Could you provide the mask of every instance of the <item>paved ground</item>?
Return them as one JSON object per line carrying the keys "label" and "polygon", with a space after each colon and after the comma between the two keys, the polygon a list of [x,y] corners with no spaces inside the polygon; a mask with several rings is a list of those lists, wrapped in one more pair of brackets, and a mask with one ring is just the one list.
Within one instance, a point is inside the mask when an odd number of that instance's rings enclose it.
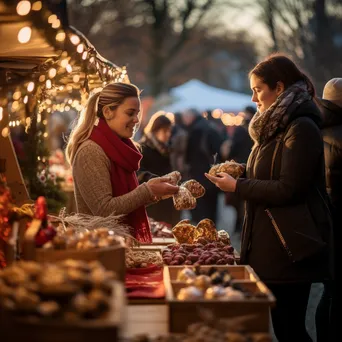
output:
{"label": "paved ground", "polygon": [[[219,215],[217,223],[218,229],[225,229],[230,233],[233,246],[238,250],[240,245],[240,239],[239,235],[232,234],[235,221],[235,212],[232,207],[228,207],[224,205],[224,198],[222,195],[219,199],[219,207],[218,211]],[[322,291],[322,284],[316,284],[312,287],[307,314],[306,323],[308,331],[314,341],[316,341],[315,330],[315,316],[316,308],[320,298]],[[277,341],[275,337],[273,341]]]}

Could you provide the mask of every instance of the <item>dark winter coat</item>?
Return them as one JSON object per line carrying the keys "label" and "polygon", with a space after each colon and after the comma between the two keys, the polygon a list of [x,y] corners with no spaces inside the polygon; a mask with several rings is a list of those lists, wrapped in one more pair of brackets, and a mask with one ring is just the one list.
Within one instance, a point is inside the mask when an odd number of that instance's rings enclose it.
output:
{"label": "dark winter coat", "polygon": [[326,178],[327,190],[331,200],[332,205],[334,226],[337,230],[341,228],[342,220],[342,108],[326,100],[320,100],[319,103],[323,118],[322,131],[324,143],[325,164],[326,170]]}
{"label": "dark winter coat", "polygon": [[[237,181],[236,193],[242,198],[246,200],[246,213],[242,236],[241,259],[242,264],[250,264],[264,282],[283,282],[320,281],[329,276],[329,258],[331,223],[326,205],[326,193],[322,136],[319,128],[320,120],[320,112],[312,100],[299,104],[293,103],[286,112],[289,117],[286,127],[279,127],[277,133],[285,135],[280,139],[274,138],[252,149],[247,165],[247,178],[242,178]],[[278,140],[280,144],[276,154],[274,154]],[[275,162],[271,178],[272,159]]]}
{"label": "dark winter coat", "polygon": [[[162,176],[167,174],[172,171],[170,163],[170,158],[168,153],[164,154],[161,153],[145,135],[140,142],[141,150],[143,157],[140,164],[139,177],[139,181],[146,181],[153,176]],[[169,224],[174,225],[178,223],[180,219],[180,212],[175,210],[174,207],[172,198],[168,198],[170,199],[163,200],[146,208],[148,216],[159,222],[164,222]]]}

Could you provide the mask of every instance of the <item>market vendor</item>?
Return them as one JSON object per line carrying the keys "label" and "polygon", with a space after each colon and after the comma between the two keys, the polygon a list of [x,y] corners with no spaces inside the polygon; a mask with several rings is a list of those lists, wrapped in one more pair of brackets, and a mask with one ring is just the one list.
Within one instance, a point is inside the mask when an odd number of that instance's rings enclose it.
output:
{"label": "market vendor", "polygon": [[111,83],[90,98],[85,109],[80,115],[78,122],[70,135],[66,150],[66,154],[73,170],[74,183],[77,211],[86,214],[105,217],[111,215],[127,215],[126,223],[134,229],[133,236],[142,242],[150,242],[152,239],[145,208],[146,205],[157,201],[163,197],[173,195],[178,191],[178,187],[168,183],[169,177],[160,177],[154,178],[139,186],[136,174],[139,168],[142,156],[132,139],[139,121],[141,104],[140,103],[140,91],[135,85],[123,83]]}

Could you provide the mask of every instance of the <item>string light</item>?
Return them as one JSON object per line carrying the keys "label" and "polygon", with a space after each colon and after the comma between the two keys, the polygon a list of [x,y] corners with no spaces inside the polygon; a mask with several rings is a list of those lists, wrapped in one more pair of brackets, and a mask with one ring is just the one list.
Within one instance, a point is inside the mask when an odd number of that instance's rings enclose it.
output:
{"label": "string light", "polygon": [[56,19],[52,24],[52,28],[56,29],[60,27],[61,24],[59,19]]}
{"label": "string light", "polygon": [[47,89],[51,89],[52,85],[51,80],[47,79],[49,80],[46,80],[46,87]]}
{"label": "string light", "polygon": [[70,111],[70,106],[65,106],[65,110],[66,112]]}
{"label": "string light", "polygon": [[55,77],[57,73],[57,70],[55,68],[51,68],[49,71],[49,76],[51,79]]}
{"label": "string light", "polygon": [[3,109],[4,108],[0,107],[0,122],[3,118]]}
{"label": "string light", "polygon": [[44,138],[47,138],[48,137],[48,133],[46,132],[43,134]]}
{"label": "string light", "polygon": [[82,55],[82,59],[85,60],[86,60],[88,53],[87,51],[84,51]]}
{"label": "string light", "polygon": [[39,81],[43,83],[44,82],[45,82],[46,77],[44,76],[46,75],[40,75],[39,80]]}
{"label": "string light", "polygon": [[13,99],[15,100],[19,100],[21,96],[21,92],[20,91],[16,91],[13,95]]}
{"label": "string light", "polygon": [[17,127],[18,126],[20,125],[20,121],[18,119],[16,122]]}
{"label": "string light", "polygon": [[61,61],[61,66],[64,68],[66,68],[68,64],[68,59],[66,58]]}
{"label": "string light", "polygon": [[70,42],[71,40],[72,44],[77,45],[80,43],[80,39],[77,35],[72,35],[70,38]]}
{"label": "string light", "polygon": [[78,45],[77,48],[77,52],[81,54],[81,52],[82,54],[84,50],[84,46],[82,43]]}
{"label": "string light", "polygon": [[2,136],[5,138],[8,137],[8,136],[10,132],[9,128],[8,127],[4,127],[6,128],[3,128],[2,132]]}
{"label": "string light", "polygon": [[53,24],[54,21],[58,20],[57,15],[53,14],[48,17],[48,22],[49,24]]}
{"label": "string light", "polygon": [[70,73],[72,72],[72,66],[69,64],[67,64],[65,68],[66,68],[67,72]]}
{"label": "string light", "polygon": [[46,126],[48,122],[45,118],[43,121],[44,126],[45,124]]}
{"label": "string light", "polygon": [[24,104],[27,104],[28,100],[28,96],[26,94],[23,100]]}
{"label": "string light", "polygon": [[27,90],[28,92],[32,92],[33,91],[35,86],[34,82],[29,82],[28,87],[27,85]]}
{"label": "string light", "polygon": [[30,27],[26,26],[21,29],[20,30],[18,34],[18,41],[23,44],[29,42],[31,38],[32,31]]}
{"label": "string light", "polygon": [[80,76],[77,74],[73,76],[73,81],[74,83],[78,83],[80,80]]}
{"label": "string light", "polygon": [[41,10],[42,8],[42,3],[41,1],[37,1],[35,2],[34,2],[32,6],[32,10],[37,11]]}
{"label": "string light", "polygon": [[17,111],[15,110],[19,109],[19,102],[18,101],[14,101],[12,104],[12,108],[11,106],[12,111]]}
{"label": "string light", "polygon": [[30,11],[31,9],[31,5],[30,1],[20,1],[17,5],[16,10],[18,15],[23,16],[27,15]]}
{"label": "string light", "polygon": [[65,40],[66,36],[65,32],[63,31],[59,31],[56,35],[56,40],[60,42],[63,42]]}

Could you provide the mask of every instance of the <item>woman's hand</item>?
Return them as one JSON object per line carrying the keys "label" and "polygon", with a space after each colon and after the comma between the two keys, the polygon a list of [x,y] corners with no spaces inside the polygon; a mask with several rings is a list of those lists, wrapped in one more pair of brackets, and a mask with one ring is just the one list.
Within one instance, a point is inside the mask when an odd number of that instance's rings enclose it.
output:
{"label": "woman's hand", "polygon": [[235,192],[236,186],[237,181],[231,176],[226,173],[218,173],[218,177],[212,176],[206,173],[205,172],[205,176],[214,184],[223,191],[228,192]]}
{"label": "woman's hand", "polygon": [[179,187],[173,185],[169,183],[171,181],[170,177],[156,177],[158,178],[153,178],[148,181],[147,184],[149,187],[154,196],[159,199],[171,197],[171,196],[179,191]]}

